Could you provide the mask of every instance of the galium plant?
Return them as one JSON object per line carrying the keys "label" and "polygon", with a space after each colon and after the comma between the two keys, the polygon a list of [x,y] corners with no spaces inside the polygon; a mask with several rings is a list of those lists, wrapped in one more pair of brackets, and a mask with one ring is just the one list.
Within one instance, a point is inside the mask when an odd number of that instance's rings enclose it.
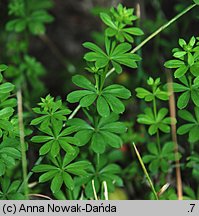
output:
{"label": "galium plant", "polygon": [[[33,175],[39,178],[39,186],[37,191],[41,192],[42,184],[49,185],[50,195],[57,199],[108,199],[109,194],[114,192],[116,188],[124,185],[123,177],[127,174],[130,181],[132,173],[137,173],[140,181],[143,176],[134,160],[124,171],[123,163],[118,162],[118,153],[129,147],[124,144],[128,142],[136,141],[131,125],[127,134],[127,126],[132,123],[120,121],[120,117],[125,111],[125,102],[132,99],[131,92],[126,86],[116,83],[111,83],[109,77],[114,71],[116,76],[122,73],[125,67],[134,70],[139,67],[141,56],[135,53],[139,49],[156,35],[198,4],[197,0],[191,5],[135,47],[134,46],[135,36],[141,36],[145,33],[134,24],[138,17],[134,13],[134,9],[128,9],[120,4],[115,8],[111,8],[109,12],[99,14],[105,26],[104,35],[104,46],[102,47],[92,42],[86,42],[82,45],[89,51],[84,55],[87,73],[73,76],[72,82],[77,86],[77,90],[70,92],[66,97],[66,101],[48,95],[42,98],[38,106],[31,111],[32,102],[28,101],[30,89],[38,88],[39,78],[45,71],[44,67],[33,57],[29,55],[29,38],[33,35],[39,36],[45,33],[45,24],[53,21],[53,17],[46,11],[53,6],[51,0],[38,1],[14,0],[9,0],[9,14],[13,18],[6,24],[6,29],[16,40],[11,41],[8,46],[9,54],[12,64],[8,67],[0,64],[0,180],[0,199],[29,199],[29,190],[33,190],[28,184]],[[160,78],[154,79],[150,76],[147,82],[148,88],[140,87],[136,88],[137,97],[143,100],[145,106],[144,113],[138,115],[137,121],[141,125],[148,125],[148,136],[141,141],[147,144],[147,149],[142,159],[134,143],[134,148],[146,176],[152,189],[153,195],[149,193],[146,197],[157,198],[177,198],[174,188],[168,189],[168,176],[172,176],[173,161],[180,159],[180,154],[175,155],[175,143],[170,139],[171,126],[176,124],[176,118],[169,116],[169,109],[162,105],[168,102],[170,95],[165,87],[161,85]],[[186,166],[192,169],[193,177],[198,180],[197,170],[199,165],[197,150],[195,146],[199,139],[197,132],[198,128],[199,115],[198,90],[199,46],[198,38],[192,37],[188,43],[184,39],[179,40],[180,47],[173,50],[173,59],[166,62],[165,66],[170,69],[175,69],[174,76],[176,80],[173,84],[174,91],[181,94],[178,98],[177,106],[179,110],[179,118],[189,122],[180,126],[176,132],[180,135],[189,134],[189,141],[192,147]],[[35,149],[39,148],[39,157],[31,171],[27,174],[27,151],[30,145]],[[198,197],[190,187],[185,187],[184,191],[188,198]],[[13,177],[14,169],[18,168],[22,161],[22,172]],[[72,112],[68,107],[73,103],[77,106]],[[5,80],[9,78],[13,80],[14,85]],[[194,105],[195,116],[192,114]],[[17,90],[17,100],[14,96]],[[23,108],[28,109],[24,113]],[[148,164],[147,169],[144,164]]]}
{"label": "galium plant", "polygon": [[147,83],[151,90],[148,90],[144,88],[140,88],[140,87],[136,89],[137,97],[145,100],[146,102],[151,103],[151,107],[146,107],[143,114],[139,114],[137,119],[138,123],[143,124],[149,125],[148,131],[149,135],[156,135],[155,143],[148,143],[147,147],[149,152],[150,153],[143,157],[143,163],[149,163],[149,170],[154,173],[158,173],[158,170],[161,169],[161,172],[167,173],[170,166],[170,162],[174,160],[174,156],[173,152],[174,146],[172,142],[167,142],[161,143],[160,133],[169,133],[170,129],[171,121],[175,124],[175,120],[168,116],[168,109],[164,107],[158,110],[157,104],[157,100],[167,101],[169,97],[168,92],[161,88],[160,78],[154,79],[150,77],[147,81]]}
{"label": "galium plant", "polygon": [[[54,194],[68,190],[68,194],[72,195],[74,187],[82,187],[84,183],[86,188],[80,191],[85,198],[94,198],[94,191],[100,196],[100,192],[104,181],[107,183],[109,192],[114,190],[114,184],[122,186],[122,179],[118,176],[120,169],[119,165],[109,163],[104,156],[109,148],[122,148],[123,142],[119,135],[126,132],[126,125],[118,120],[120,115],[125,111],[125,107],[122,101],[131,97],[131,93],[128,89],[121,85],[117,84],[106,85],[107,74],[113,66],[117,73],[122,73],[122,65],[133,68],[137,67],[136,61],[142,60],[137,54],[130,53],[131,45],[123,40],[121,41],[116,37],[105,35],[105,51],[94,43],[87,42],[82,45],[91,51],[85,54],[84,58],[87,62],[87,69],[94,79],[89,79],[85,76],[81,75],[75,75],[71,81],[81,89],[69,93],[66,100],[71,103],[78,103],[83,110],[86,120],[69,116],[70,110],[62,107],[62,101],[55,101],[53,97],[48,96],[39,104],[41,108],[35,108],[34,111],[41,116],[32,121],[32,125],[37,125],[42,134],[32,138],[32,141],[41,144],[40,155],[44,155],[50,165],[38,165],[32,169],[36,172],[46,172],[39,178],[40,182],[44,182],[52,179],[51,185],[51,189]],[[124,19],[116,21],[120,26],[133,24],[127,20],[131,19],[131,13],[126,14],[126,10],[121,4],[117,9],[123,14]],[[112,9],[110,14],[101,14],[102,19],[106,25],[108,20],[111,21],[117,13]],[[87,160],[80,160],[81,156],[77,159],[79,153],[83,147],[89,149],[86,155]],[[64,181],[66,188],[61,187]],[[73,177],[80,176],[81,180]],[[76,158],[76,162],[70,163]],[[91,160],[96,157],[96,161]],[[90,165],[94,163],[96,166]]]}
{"label": "galium plant", "polygon": [[[178,96],[177,106],[179,110],[177,115],[184,121],[178,129],[177,132],[180,136],[187,134],[188,136],[188,141],[190,144],[190,154],[187,159],[188,161],[186,165],[187,167],[192,169],[192,174],[194,178],[198,181],[198,173],[197,175],[198,168],[198,164],[196,144],[197,144],[199,139],[198,132],[199,111],[198,96],[199,87],[198,82],[199,77],[198,68],[199,59],[198,57],[199,51],[199,47],[198,38],[193,37],[187,42],[183,39],[179,39],[179,44],[180,48],[173,49],[173,55],[175,59],[170,60],[165,63],[165,67],[173,69],[176,69],[174,73],[175,79],[176,80],[173,84],[174,91],[178,93],[179,97]],[[186,193],[190,194],[191,190],[187,188]]]}

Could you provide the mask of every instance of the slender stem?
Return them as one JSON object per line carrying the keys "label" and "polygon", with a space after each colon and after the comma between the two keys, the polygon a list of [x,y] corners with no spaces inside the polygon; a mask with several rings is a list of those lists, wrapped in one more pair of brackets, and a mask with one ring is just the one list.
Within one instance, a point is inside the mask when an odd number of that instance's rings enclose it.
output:
{"label": "slender stem", "polygon": [[[175,146],[174,147],[175,160],[176,170],[176,179],[177,189],[178,199],[181,200],[183,199],[183,190],[181,172],[180,168],[179,151],[177,136],[176,128],[176,124],[171,121],[172,141],[173,140]],[[169,99],[170,115],[172,119],[176,119],[176,111],[175,100],[175,96],[173,91],[173,87],[172,83],[173,83],[172,77],[170,73],[166,73],[168,74],[168,90],[170,97]]]}
{"label": "slender stem", "polygon": [[[159,133],[159,129],[157,129],[156,137],[157,145],[159,153],[161,152],[160,137]],[[155,119],[157,119],[157,109],[156,100],[154,97],[153,101],[153,105],[154,115]]]}
{"label": "slender stem", "polygon": [[108,69],[109,67],[109,66],[108,64],[105,68],[105,69],[100,77],[100,93],[102,91],[105,81],[107,77],[107,73],[109,73]]}
{"label": "slender stem", "polygon": [[25,141],[24,136],[25,138],[24,131],[23,114],[23,108],[22,103],[23,105],[22,98],[22,94],[21,90],[18,90],[17,95],[18,112],[19,130],[20,138],[21,152],[22,160],[22,164],[23,180],[25,184],[24,185],[24,193],[27,199],[28,199],[28,182],[26,181],[27,177],[27,165],[26,150]]}
{"label": "slender stem", "polygon": [[95,200],[99,200],[98,199],[95,187],[94,183],[94,179],[91,181],[94,195]]}
{"label": "slender stem", "polygon": [[144,164],[140,154],[137,149],[135,144],[133,143],[132,142],[133,148],[134,146],[135,151],[140,163],[143,170],[148,181],[152,191],[154,195],[157,200],[159,199],[156,191],[152,181],[150,177]]}
{"label": "slender stem", "polygon": [[99,75],[97,74],[95,74],[95,78],[96,84],[95,86],[97,90],[97,93],[99,93]]}
{"label": "slender stem", "polygon": [[115,70],[113,67],[112,69],[107,72],[106,77],[106,78],[110,76]]}
{"label": "slender stem", "polygon": [[197,5],[195,4],[193,4],[189,6],[180,13],[173,18],[168,22],[155,31],[155,32],[148,37],[141,43],[132,50],[131,53],[134,53],[147,43],[149,41],[157,35],[162,31],[165,29],[177,20],[182,16],[188,12],[189,11]]}
{"label": "slender stem", "polygon": [[[180,13],[170,20],[170,21],[163,25],[153,33],[150,35],[141,43],[132,50],[131,53],[134,53],[144,46],[144,45],[152,39],[157,35],[168,27],[176,21],[182,16],[188,12],[196,6],[197,6],[197,4],[193,4],[191,5],[186,8]],[[113,67],[107,74],[106,77],[110,76],[115,70]]]}
{"label": "slender stem", "polygon": [[74,117],[80,109],[81,107],[81,105],[78,105],[76,108],[71,114],[68,119],[70,119],[74,118]]}
{"label": "slender stem", "polygon": [[98,152],[97,154],[97,162],[96,167],[97,173],[99,170],[100,158],[100,154]]}
{"label": "slender stem", "polygon": [[75,200],[73,198],[73,194],[71,190],[67,190],[67,192],[69,200]]}
{"label": "slender stem", "polygon": [[107,183],[108,182],[104,181],[102,183],[104,191],[104,196],[105,200],[109,200],[108,195],[108,190]]}

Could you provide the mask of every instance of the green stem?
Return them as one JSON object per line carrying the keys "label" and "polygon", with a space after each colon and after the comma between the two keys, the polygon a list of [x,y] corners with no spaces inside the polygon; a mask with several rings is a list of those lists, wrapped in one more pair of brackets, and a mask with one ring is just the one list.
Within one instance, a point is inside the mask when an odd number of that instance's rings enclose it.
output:
{"label": "green stem", "polygon": [[74,200],[72,191],[71,190],[67,190],[67,193],[69,200]]}
{"label": "green stem", "polygon": [[95,86],[97,90],[97,93],[99,93],[99,75],[97,74],[95,74],[95,78],[96,84]]}
{"label": "green stem", "polygon": [[102,91],[105,81],[106,80],[108,71],[109,65],[107,65],[104,71],[100,77],[100,93]]}
{"label": "green stem", "polygon": [[22,94],[21,90],[18,90],[17,95],[18,114],[19,127],[20,139],[21,150],[22,164],[22,169],[24,185],[24,193],[27,200],[28,198],[28,189],[27,172],[27,165],[26,150],[26,146],[24,136],[25,138],[24,131],[23,114],[23,108],[22,103],[23,105],[22,98]]}
{"label": "green stem", "polygon": [[[159,133],[159,129],[157,129],[157,131],[156,136],[158,149],[159,153],[161,152],[160,137]],[[154,97],[153,102],[153,106],[155,121],[157,118],[157,109],[156,100]]]}
{"label": "green stem", "polygon": [[68,119],[70,119],[74,118],[74,117],[81,108],[81,105],[78,105],[76,108],[71,114]]}
{"label": "green stem", "polygon": [[100,158],[100,154],[98,152],[97,154],[97,162],[96,167],[97,173],[99,170]]}
{"label": "green stem", "polygon": [[193,4],[189,6],[180,13],[173,18],[168,22],[155,31],[155,32],[148,37],[141,43],[132,50],[131,53],[134,53],[147,43],[149,41],[157,35],[162,31],[172,24],[182,16],[188,12],[189,11],[196,6],[198,5],[195,4]]}
{"label": "green stem", "polygon": [[135,144],[133,143],[132,142],[133,148],[134,146],[135,151],[140,163],[143,170],[148,181],[152,191],[154,195],[157,200],[159,199],[156,191],[152,181],[150,177],[144,164],[140,154],[137,149]]}

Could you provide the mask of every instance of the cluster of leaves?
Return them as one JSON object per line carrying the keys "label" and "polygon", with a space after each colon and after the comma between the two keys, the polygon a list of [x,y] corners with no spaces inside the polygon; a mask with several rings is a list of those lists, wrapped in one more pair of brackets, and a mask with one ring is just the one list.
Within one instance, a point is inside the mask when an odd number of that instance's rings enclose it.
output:
{"label": "cluster of leaves", "polygon": [[140,28],[136,27],[132,27],[133,25],[133,21],[137,20],[139,18],[132,13],[134,13],[134,9],[126,9],[128,8],[122,6],[122,4],[119,4],[117,8],[118,9],[112,8],[111,9],[109,13],[101,13],[100,16],[102,20],[108,27],[105,31],[105,34],[109,37],[115,37],[118,41],[123,42],[126,40],[131,43],[134,41],[133,35],[134,36],[140,36],[144,34],[142,30]]}
{"label": "cluster of leaves", "polygon": [[[8,4],[8,15],[10,16],[10,20],[6,23],[7,37],[6,47],[8,58],[10,59],[9,63],[12,62],[5,74],[5,77],[10,79],[11,78],[16,87],[24,90],[24,95],[27,99],[29,103],[36,100],[45,92],[44,84],[39,80],[45,73],[45,69],[42,64],[33,57],[28,53],[29,43],[29,37],[32,35],[40,35],[45,33],[46,29],[45,24],[53,21],[53,17],[49,14],[47,10],[53,6],[53,2],[51,0],[37,1],[32,0],[28,1],[24,0],[10,0]],[[30,93],[28,92],[33,90],[34,94]],[[37,85],[34,84],[37,83]]]}
{"label": "cluster of leaves", "polygon": [[43,144],[39,151],[40,155],[44,155],[47,160],[48,160],[48,164],[37,165],[33,169],[34,172],[44,172],[46,173],[40,176],[39,181],[41,183],[48,181],[52,179],[51,186],[51,191],[54,193],[58,193],[60,190],[63,182],[69,190],[73,190],[74,186],[74,181],[70,174],[83,176],[87,174],[86,170],[89,168],[90,163],[84,160],[72,163],[71,162],[78,156],[79,152],[78,145],[79,147],[79,140],[71,135],[72,134],[77,131],[77,127],[64,127],[67,120],[67,116],[71,111],[63,105],[61,100],[54,101],[56,100],[49,95],[45,98],[42,98],[38,108],[33,108],[34,112],[40,115],[40,116],[31,121],[31,125],[37,125],[39,130],[43,135],[37,135],[32,138],[32,142]]}
{"label": "cluster of leaves", "polygon": [[44,34],[45,32],[45,24],[53,21],[53,17],[47,12],[47,9],[51,8],[53,6],[53,2],[50,0],[42,0],[44,1],[36,0],[28,0],[30,1],[22,0],[11,0],[8,6],[9,10],[9,15],[11,15],[15,18],[8,22],[5,28],[9,31],[14,31],[18,33],[20,32],[29,31],[31,34],[36,35]]}
{"label": "cluster of leaves", "polygon": [[164,144],[160,153],[155,143],[149,143],[147,146],[147,147],[149,154],[145,155],[143,158],[143,162],[145,163],[149,163],[149,169],[153,174],[157,174],[159,170],[159,168],[162,172],[167,173],[170,168],[170,161],[174,161],[174,153],[173,155],[174,146],[173,142],[168,142]]}
{"label": "cluster of leaves", "polygon": [[107,146],[115,148],[121,148],[123,143],[122,140],[119,135],[125,133],[126,131],[126,127],[123,123],[118,121],[119,117],[119,116],[113,113],[112,113],[107,117],[103,117],[96,119],[92,117],[90,118],[91,124],[92,125],[89,124],[85,121],[81,119],[75,118],[68,121],[67,124],[76,128],[77,128],[77,133],[75,133],[75,137],[79,139],[80,141],[79,145],[82,146],[86,145],[88,143],[92,144],[91,145],[91,149],[96,153],[97,153],[101,154],[105,152]]}
{"label": "cluster of leaves", "polygon": [[[189,140],[192,144],[199,140],[197,133],[198,127],[197,128],[198,116],[198,109],[199,105],[198,101],[199,93],[199,82],[198,84],[199,76],[199,45],[198,38],[192,37],[189,41],[189,43],[182,39],[179,40],[179,44],[181,48],[177,48],[172,51],[174,52],[173,56],[178,59],[174,60],[170,60],[165,63],[165,67],[170,68],[179,68],[175,72],[175,79],[179,79],[180,83],[174,82],[173,87],[174,85],[174,92],[181,93],[178,99],[177,105],[179,109],[188,109],[186,110],[179,111],[179,117],[191,123],[182,125],[178,130],[178,134],[182,135],[188,133],[189,133]],[[195,110],[196,118],[191,114],[192,110],[189,110],[188,104],[193,104]]]}
{"label": "cluster of leaves", "polygon": [[111,112],[111,111],[117,114],[122,114],[125,110],[124,104],[119,100],[122,99],[127,99],[131,96],[131,92],[123,86],[116,84],[114,84],[104,88],[100,91],[85,77],[80,75],[75,75],[72,80],[74,84],[75,84],[79,87],[83,88],[85,90],[77,90],[73,92],[70,93],[67,97],[68,102],[73,103],[79,102],[82,108],[83,107],[90,107],[96,101],[97,110],[100,116],[105,117],[109,116]]}
{"label": "cluster of leaves", "polygon": [[92,165],[88,171],[88,175],[83,178],[79,177],[75,178],[76,187],[74,192],[75,198],[78,197],[79,194],[81,190],[82,185],[84,185],[85,189],[84,190],[84,196],[90,199],[93,197],[93,190],[92,181],[93,179],[94,186],[97,194],[100,193],[101,186],[104,181],[107,182],[107,185],[109,193],[114,192],[115,188],[115,187],[119,187],[123,186],[123,181],[120,176],[122,170],[121,170],[120,166],[114,163],[108,163],[107,156],[106,158],[103,154],[99,159],[99,163],[98,164],[97,159],[94,161],[96,165]]}
{"label": "cluster of leaves", "polygon": [[[88,66],[87,69],[93,76],[93,80],[81,75],[75,75],[71,81],[81,89],[72,92],[68,94],[67,99],[68,103],[78,103],[84,112],[84,114],[88,119],[73,118],[74,115],[68,119],[66,117],[69,113],[69,109],[64,109],[61,101],[55,101],[53,97],[48,96],[39,104],[40,108],[33,109],[40,116],[32,121],[32,125],[37,125],[41,135],[37,135],[32,138],[33,142],[43,144],[39,151],[41,156],[43,154],[50,164],[36,166],[33,170],[35,172],[45,172],[40,177],[39,182],[45,182],[51,180],[51,191],[55,194],[63,194],[63,185],[76,196],[80,193],[72,189],[77,188],[89,199],[94,197],[94,188],[99,195],[104,180],[107,184],[109,192],[114,191],[115,185],[122,186],[122,180],[118,175],[121,169],[117,164],[108,164],[108,161],[104,157],[110,148],[121,148],[123,144],[121,137],[126,131],[126,127],[124,123],[120,122],[118,114],[125,112],[125,107],[121,99],[130,99],[131,93],[128,89],[121,85],[113,84],[105,86],[105,82],[109,71],[113,68],[117,73],[121,73],[123,65],[132,68],[137,68],[136,62],[142,59],[136,54],[132,54],[130,51],[132,47],[124,40],[133,41],[132,35],[141,35],[144,33],[139,29],[131,26],[136,18],[133,14],[133,10],[129,10],[120,5],[115,9],[111,9],[110,13],[112,14],[110,18],[115,24],[120,32],[110,35],[105,35],[105,51],[95,44],[90,42],[83,43],[84,47],[92,51],[85,54],[84,58]],[[105,17],[109,19],[109,14],[101,14],[101,17]],[[76,158],[80,150],[79,159]],[[74,175],[80,176],[73,179]],[[83,148],[88,150],[84,152]],[[97,158],[96,161],[91,158]],[[90,160],[90,164],[86,159]],[[94,185],[91,184],[94,180]]]}
{"label": "cluster of leaves", "polygon": [[84,43],[83,46],[91,50],[91,52],[87,53],[84,57],[85,60],[89,62],[94,62],[95,64],[95,68],[100,69],[111,65],[115,70],[117,73],[121,73],[122,69],[121,65],[123,65],[127,66],[131,68],[137,68],[137,66],[136,61],[140,61],[142,59],[136,54],[129,53],[132,47],[129,43],[124,42],[117,45],[116,41],[111,42],[111,41],[112,40],[107,37],[105,39],[105,44],[106,52],[105,52],[99,47],[93,43],[89,42]]}
{"label": "cluster of leaves", "polygon": [[19,146],[18,130],[16,131],[14,123],[14,109],[16,105],[16,99],[10,95],[15,88],[13,84],[4,81],[2,73],[7,69],[7,65],[0,65],[0,182],[1,186],[0,193],[0,199],[8,198],[17,199],[23,195],[16,192],[17,186],[21,182],[13,182],[10,186],[9,172],[17,166],[17,162],[21,160],[21,154]]}
{"label": "cluster of leaves", "polygon": [[[199,41],[198,43],[199,38],[192,36],[188,43],[183,39],[179,39],[179,44],[180,48],[173,49],[173,56],[175,59],[170,60],[165,63],[165,67],[172,69],[175,69],[174,75],[175,79],[180,82],[174,81],[173,86],[174,92],[178,93],[179,95],[177,103],[177,107],[179,108],[178,115],[184,122],[178,127],[177,133],[182,136],[188,133],[188,140],[191,145],[190,147],[191,151],[191,155],[187,159],[186,167],[191,168],[192,170],[192,175],[197,181],[199,180],[198,175],[198,158],[197,151],[195,151],[195,144],[199,142],[199,137],[198,133],[199,129],[198,125],[199,123],[199,88]],[[187,186],[185,193],[190,197],[195,197],[191,190]]]}
{"label": "cluster of leaves", "polygon": [[[137,121],[141,124],[151,125],[150,126],[148,130],[149,134],[152,135],[156,134],[159,130],[165,133],[169,133],[170,131],[171,118],[165,116],[169,113],[167,108],[162,108],[158,111],[157,112],[156,101],[157,99],[165,101],[168,100],[168,92],[161,90],[160,84],[160,80],[158,77],[155,81],[154,79],[150,77],[147,81],[147,83],[150,87],[152,91],[142,88],[136,88],[137,96],[139,98],[143,99],[147,102],[151,102],[153,103],[153,107],[148,108],[150,107],[145,108],[144,113],[139,115]],[[173,120],[173,123],[175,123],[175,120]]]}
{"label": "cluster of leaves", "polygon": [[148,153],[143,158],[143,163],[149,163],[149,170],[154,174],[158,174],[159,169],[160,171],[166,174],[170,167],[172,161],[174,161],[174,146],[172,142],[167,142],[161,145],[160,140],[159,132],[166,133],[170,133],[170,125],[176,123],[175,119],[171,118],[172,117],[167,117],[168,112],[168,108],[161,108],[157,111],[157,100],[167,101],[169,99],[169,95],[167,91],[162,89],[160,81],[160,78],[154,79],[150,77],[147,81],[147,83],[151,90],[139,87],[140,88],[136,88],[137,97],[145,100],[145,102],[151,102],[153,107],[148,107],[144,109],[144,114],[139,114],[137,119],[138,123],[142,124],[149,125],[148,132],[151,136],[156,134],[156,143],[151,142],[147,145]]}
{"label": "cluster of leaves", "polygon": [[[40,93],[44,91],[43,85],[39,78],[44,74],[45,70],[41,63],[40,63],[33,57],[28,54],[29,40],[29,35],[37,35],[44,34],[45,30],[44,24],[52,21],[53,19],[51,15],[46,10],[52,7],[52,1],[50,0],[39,1],[13,0],[9,0],[7,4],[8,6],[8,14],[10,18],[6,25],[4,33],[6,38],[5,45],[5,52],[3,57],[9,60],[9,67],[0,64],[0,187],[0,199],[21,199],[28,198],[23,196],[21,192],[23,189],[24,182],[21,184],[22,172],[17,172],[17,175],[13,175],[17,166],[21,164],[21,152],[22,148],[19,147],[20,141],[19,136],[18,119],[15,113],[16,100],[12,94],[13,90],[18,89],[22,90],[24,98],[23,102],[29,109],[34,98],[40,96]],[[32,113],[24,110],[23,117],[25,129],[24,130],[25,136],[31,133],[31,130],[25,125],[28,123],[28,119]],[[25,152],[28,148],[27,143],[25,141],[24,146]],[[13,84],[4,81],[8,78]],[[30,95],[29,89],[33,90]],[[14,179],[18,177],[20,181]],[[4,76],[1,75],[3,71]],[[25,173],[23,173],[23,174],[25,178]]]}

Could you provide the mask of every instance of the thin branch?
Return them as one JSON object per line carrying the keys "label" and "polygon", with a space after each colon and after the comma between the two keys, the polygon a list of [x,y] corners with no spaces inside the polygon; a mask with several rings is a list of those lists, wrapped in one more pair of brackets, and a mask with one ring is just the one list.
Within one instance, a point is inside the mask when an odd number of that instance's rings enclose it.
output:
{"label": "thin branch", "polygon": [[142,47],[149,41],[157,35],[162,31],[172,24],[182,16],[188,12],[189,11],[196,6],[198,5],[195,4],[193,4],[189,6],[180,13],[173,18],[168,22],[155,31],[155,32],[148,37],[141,43],[132,50],[131,53],[134,53]]}
{"label": "thin branch", "polygon": [[91,183],[92,183],[92,186],[95,200],[99,200],[98,199],[95,187],[94,182],[94,178]]}
{"label": "thin branch", "polygon": [[[174,143],[174,152],[175,156],[176,174],[176,179],[177,189],[178,199],[181,200],[183,199],[183,195],[182,182],[180,166],[179,155],[179,148],[177,139],[176,124],[171,121],[172,139]],[[168,73],[168,91],[170,96],[169,101],[170,114],[171,118],[175,119],[176,117],[176,111],[175,100],[175,96],[173,90],[173,81],[170,73]]]}
{"label": "thin branch", "polygon": [[81,108],[81,104],[80,106],[79,104],[69,117],[68,119],[70,119],[74,118],[74,117]]}
{"label": "thin branch", "polygon": [[50,200],[51,200],[53,199],[48,196],[41,194],[29,194],[29,198],[31,196],[44,198]]}
{"label": "thin branch", "polygon": [[104,194],[105,200],[109,200],[108,195],[108,191],[107,182],[105,181],[103,181]]}
{"label": "thin branch", "polygon": [[133,142],[132,144],[133,146],[135,151],[140,163],[143,170],[148,181],[152,191],[154,195],[157,200],[159,199],[156,191],[152,181],[144,164],[140,154],[136,147],[136,146]]}
{"label": "thin branch", "polygon": [[24,185],[24,192],[27,199],[28,197],[28,189],[27,172],[27,163],[26,152],[26,148],[24,136],[24,131],[23,114],[23,107],[22,94],[21,90],[18,90],[17,95],[18,114],[19,129],[20,141],[21,148],[22,164],[22,169]]}

